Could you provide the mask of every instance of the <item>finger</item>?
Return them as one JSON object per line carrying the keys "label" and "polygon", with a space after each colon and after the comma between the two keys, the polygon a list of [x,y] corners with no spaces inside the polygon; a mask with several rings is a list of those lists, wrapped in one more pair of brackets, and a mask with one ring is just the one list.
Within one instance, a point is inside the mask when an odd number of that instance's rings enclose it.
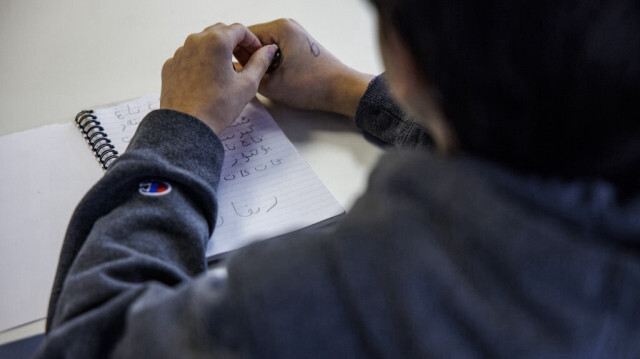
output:
{"label": "finger", "polygon": [[232,39],[233,51],[237,48],[241,48],[252,54],[257,51],[262,47],[260,40],[243,25],[235,23],[235,24],[229,25],[226,29],[228,33]]}
{"label": "finger", "polygon": [[250,58],[253,53],[250,52],[243,48],[239,47],[234,51],[234,55],[240,64],[244,65],[248,62]]}
{"label": "finger", "polygon": [[182,46],[178,48],[175,52],[173,58],[178,58],[184,50],[184,46]]}
{"label": "finger", "polygon": [[166,60],[162,67],[161,74],[163,77],[165,76],[172,70],[173,66],[174,59],[173,58],[169,58],[171,59]]}
{"label": "finger", "polygon": [[249,31],[256,35],[263,44],[270,44],[279,42],[276,33],[274,33],[272,23],[266,23],[262,24],[258,24],[254,25],[248,27]]}
{"label": "finger", "polygon": [[265,74],[271,63],[278,48],[276,45],[268,45],[263,47],[254,53],[251,57],[247,63],[243,68],[242,73],[243,74],[248,77],[257,84],[259,83],[262,78]]}
{"label": "finger", "polygon": [[217,23],[215,24],[207,27],[201,32],[208,32],[213,30],[214,32],[216,29],[220,29],[226,27],[227,25],[223,23]]}

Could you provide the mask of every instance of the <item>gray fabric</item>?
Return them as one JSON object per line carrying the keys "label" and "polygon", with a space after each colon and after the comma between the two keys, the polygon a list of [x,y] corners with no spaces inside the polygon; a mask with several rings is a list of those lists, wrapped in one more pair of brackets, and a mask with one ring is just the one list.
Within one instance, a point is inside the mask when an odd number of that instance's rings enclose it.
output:
{"label": "gray fabric", "polygon": [[[634,198],[622,205],[617,202],[615,189],[608,184],[587,179],[572,182],[518,175],[504,168],[471,157],[441,158],[423,150],[401,148],[388,151],[371,175],[367,190],[333,232],[302,237],[288,236],[257,243],[235,253],[229,261],[227,275],[205,274],[204,248],[215,218],[215,192],[223,150],[215,136],[194,118],[172,111],[154,111],[143,121],[130,148],[80,204],[69,227],[52,296],[48,336],[38,358],[152,357],[157,358],[219,357],[298,358],[428,358],[527,357],[632,358],[640,351],[640,251],[640,198]],[[429,137],[397,110],[389,110],[391,102],[380,78],[372,83],[360,105],[358,116],[375,112],[381,128],[360,126],[391,143],[405,143],[411,147],[428,147]],[[172,183],[173,193],[162,197],[145,197],[138,193],[137,184],[146,178],[160,178]],[[368,120],[359,116],[355,121],[361,125]]]}
{"label": "gray fabric", "polygon": [[424,149],[430,149],[434,146],[433,141],[429,134],[396,104],[393,99],[388,88],[384,76],[377,76],[369,85],[367,90],[360,101],[356,113],[355,119],[356,125],[366,133],[371,135],[384,142],[398,146],[419,148]]}

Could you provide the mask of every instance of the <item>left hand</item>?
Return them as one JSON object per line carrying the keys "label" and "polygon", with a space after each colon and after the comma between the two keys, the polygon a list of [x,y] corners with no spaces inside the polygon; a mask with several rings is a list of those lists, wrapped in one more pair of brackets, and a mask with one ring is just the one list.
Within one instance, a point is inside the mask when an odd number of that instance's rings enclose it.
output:
{"label": "left hand", "polygon": [[[162,88],[160,100],[160,108],[180,111],[196,117],[205,123],[217,134],[221,133],[234,119],[238,117],[246,105],[256,94],[261,80],[269,66],[277,49],[275,45],[263,47],[258,38],[242,25],[238,24],[228,25],[216,24],[199,33],[188,35],[184,45],[177,50],[173,57],[166,61],[162,70]],[[236,71],[232,64],[233,54],[248,59],[240,71]]]}
{"label": "left hand", "polygon": [[297,22],[291,19],[280,19],[272,22],[250,26],[249,30],[257,36],[264,43],[277,43],[280,48],[282,57],[280,66],[270,74],[266,75],[260,86],[260,93],[270,99],[298,108],[309,110],[319,110],[337,113],[354,118],[357,107],[373,76],[359,72],[345,65],[320,44]]}

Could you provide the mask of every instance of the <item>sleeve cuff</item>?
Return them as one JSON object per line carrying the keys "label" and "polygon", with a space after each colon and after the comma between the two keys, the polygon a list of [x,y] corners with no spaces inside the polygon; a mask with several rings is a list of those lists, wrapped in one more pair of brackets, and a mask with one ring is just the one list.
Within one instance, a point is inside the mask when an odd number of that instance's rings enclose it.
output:
{"label": "sleeve cuff", "polygon": [[139,159],[157,162],[163,167],[170,167],[192,173],[204,180],[213,188],[217,188],[224,157],[224,149],[220,140],[210,128],[193,116],[178,111],[162,109],[153,111],[146,116],[140,124],[125,153],[109,169],[115,168],[120,160],[130,157],[135,153]]}
{"label": "sleeve cuff", "polygon": [[419,148],[432,148],[433,142],[427,131],[421,126],[410,116],[400,108],[393,98],[383,75],[380,75],[372,80],[359,103],[356,113],[355,119],[355,123],[358,128],[384,142],[398,146],[405,146]]}

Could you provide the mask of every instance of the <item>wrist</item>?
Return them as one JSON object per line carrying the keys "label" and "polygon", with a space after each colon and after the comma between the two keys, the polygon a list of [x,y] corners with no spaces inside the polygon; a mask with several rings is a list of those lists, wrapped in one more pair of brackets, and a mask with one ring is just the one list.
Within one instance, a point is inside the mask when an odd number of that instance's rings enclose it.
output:
{"label": "wrist", "polygon": [[354,117],[360,100],[364,94],[370,82],[375,76],[358,72],[350,69],[347,73],[337,75],[333,81],[329,92],[328,101],[330,105],[330,111],[352,118]]}

